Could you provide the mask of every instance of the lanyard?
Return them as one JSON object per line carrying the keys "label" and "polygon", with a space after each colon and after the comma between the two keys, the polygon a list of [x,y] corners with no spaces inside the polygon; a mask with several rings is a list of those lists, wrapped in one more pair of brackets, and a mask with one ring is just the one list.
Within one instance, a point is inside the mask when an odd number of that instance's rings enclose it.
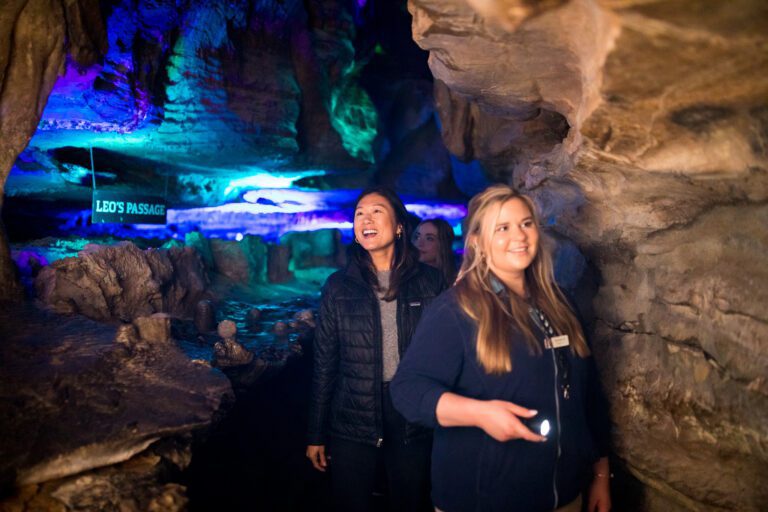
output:
{"label": "lanyard", "polygon": [[[563,398],[567,400],[570,398],[570,364],[567,354],[562,350],[557,349],[565,346],[553,343],[553,339],[564,338],[561,336],[554,338],[555,332],[553,327],[541,310],[537,308],[529,307],[529,314],[535,324],[545,334],[544,344],[546,349],[552,350],[556,369],[556,374],[560,377],[561,381],[560,385]],[[565,336],[566,341],[568,336]]]}

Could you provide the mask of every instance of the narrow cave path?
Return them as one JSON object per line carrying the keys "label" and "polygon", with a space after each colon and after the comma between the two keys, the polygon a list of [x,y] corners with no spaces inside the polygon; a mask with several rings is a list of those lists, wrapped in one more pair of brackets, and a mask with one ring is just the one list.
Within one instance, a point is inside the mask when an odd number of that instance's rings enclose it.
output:
{"label": "narrow cave path", "polygon": [[311,343],[306,344],[304,356],[291,358],[282,370],[271,376],[264,376],[246,392],[237,394],[236,404],[203,444],[195,449],[192,462],[185,475],[190,497],[190,511],[197,512],[218,510],[237,511],[329,511],[333,510],[328,476],[314,470],[305,456],[305,435],[311,374]]}

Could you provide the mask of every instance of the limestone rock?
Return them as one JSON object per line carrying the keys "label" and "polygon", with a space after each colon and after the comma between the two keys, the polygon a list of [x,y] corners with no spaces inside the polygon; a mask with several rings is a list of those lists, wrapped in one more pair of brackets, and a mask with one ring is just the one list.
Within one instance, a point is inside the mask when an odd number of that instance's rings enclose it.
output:
{"label": "limestone rock", "polygon": [[[49,94],[64,66],[66,57],[65,40],[74,59],[80,65],[91,65],[106,49],[106,37],[101,20],[92,14],[99,11],[92,0],[78,0],[64,3],[54,0],[27,1],[23,0],[4,2],[0,17],[0,88],[4,92],[0,97],[0,109],[3,113],[3,121],[0,126],[0,210],[6,181],[16,157],[28,143],[36,129]],[[13,267],[3,225],[0,220],[0,299],[19,298],[21,291]]]}
{"label": "limestone rock", "polygon": [[[2,487],[44,482],[125,461],[163,439],[184,435],[206,427],[232,393],[229,381],[221,374],[203,366],[192,363],[188,357],[172,344],[149,344],[147,350],[126,352],[121,343],[114,343],[116,327],[97,323],[80,316],[67,317],[25,306],[0,308],[0,356],[3,361],[3,370],[0,374],[0,394],[14,399],[0,401],[0,473]],[[74,488],[70,496],[76,501]]]}
{"label": "limestone rock", "polygon": [[134,324],[120,324],[117,329],[117,332],[115,337],[115,341],[130,349],[138,345],[140,341],[138,330]]}
{"label": "limestone rock", "polygon": [[405,135],[399,145],[394,148],[380,164],[378,174],[381,183],[417,196],[447,199],[456,195],[456,189],[452,181],[450,155],[446,149],[435,121],[431,117],[427,122]]}
{"label": "limestone rock", "polygon": [[237,331],[237,327],[235,322],[231,320],[223,320],[218,325],[217,331],[222,340],[214,344],[213,365],[219,368],[237,367],[247,365],[254,360],[254,354],[236,340]]}
{"label": "limestone rock", "polygon": [[185,245],[192,247],[196,250],[201,257],[207,270],[212,270],[214,266],[214,260],[210,242],[203,234],[198,231],[194,231],[185,235]]}
{"label": "limestone rock", "polygon": [[156,313],[149,316],[143,316],[135,318],[133,322],[137,329],[140,338],[146,342],[153,343],[168,343],[172,341],[171,336],[171,317],[166,313]]}
{"label": "limestone rock", "polygon": [[256,331],[260,329],[260,324],[262,316],[262,311],[257,308],[252,308],[247,312],[245,322],[248,329],[252,331]]}
{"label": "limestone rock", "polygon": [[157,312],[167,312],[180,316],[189,316],[194,305],[203,295],[207,281],[201,261],[192,248],[172,248],[168,251],[152,250],[142,251],[130,242],[123,242],[113,246],[102,246],[88,245],[77,257],[59,260],[41,270],[35,281],[39,298],[59,313],[78,313],[98,320],[117,319],[128,322],[139,316],[147,316]]}
{"label": "limestone rock", "polygon": [[288,333],[289,325],[282,321],[279,321],[274,324],[273,329],[274,334],[279,337],[285,337]]}
{"label": "limestone rock", "polygon": [[293,318],[298,322],[314,329],[316,325],[314,313],[311,309],[304,309],[294,314]]}
{"label": "limestone rock", "polygon": [[224,320],[218,323],[217,331],[218,335],[224,339],[235,339],[237,332],[237,327],[234,321],[228,320]]}
{"label": "limestone rock", "polygon": [[290,269],[291,247],[280,245],[268,245],[267,273],[269,282],[274,283],[282,283],[292,280],[294,276]]}
{"label": "limestone rock", "polygon": [[[528,14],[522,25],[512,32],[492,22],[482,24],[469,2],[462,0],[413,0],[408,4],[413,17],[413,39],[424,49],[430,51],[429,65],[435,79],[435,97],[440,115],[444,141],[451,152],[465,160],[480,159],[496,180],[511,171],[523,176],[531,167],[543,167],[561,173],[568,172],[581,139],[578,128],[599,103],[602,66],[618,32],[618,26],[612,14],[591,1],[547,2]],[[525,5],[529,2],[484,2],[502,7],[506,4]]]}
{"label": "limestone rock", "polygon": [[[150,510],[170,512],[180,512],[187,509],[188,501],[185,487],[177,483],[165,482],[168,472],[186,468],[191,458],[190,441],[188,438],[184,447],[173,446],[160,442],[125,462],[42,483],[21,486],[14,496],[3,500],[2,504],[3,510],[41,510],[50,511],[83,509],[98,510],[108,510],[119,503],[120,510],[127,512],[142,512]],[[181,450],[185,453],[182,464],[177,466],[177,455]]]}
{"label": "limestone rock", "polygon": [[215,326],[215,311],[212,302],[208,300],[202,300],[204,301],[199,301],[195,307],[194,316],[194,323],[197,330],[202,333],[212,331]]}
{"label": "limestone rock", "polygon": [[341,241],[341,232],[337,229],[322,229],[313,231],[289,232],[280,237],[280,245],[290,248],[290,269],[304,269],[325,266],[330,267],[339,266],[343,257],[344,247]]}
{"label": "limestone rock", "polygon": [[213,365],[218,368],[238,367],[250,364],[254,359],[254,354],[246,349],[243,345],[239,343],[233,338],[226,338],[222,341],[218,342],[214,345],[214,350]]}
{"label": "limestone rock", "polygon": [[235,282],[245,284],[267,282],[267,246],[259,236],[245,236],[240,242],[217,239],[211,239],[210,244],[216,271],[220,274]]}
{"label": "limestone rock", "polygon": [[768,364],[764,342],[768,320],[765,265],[768,186],[765,108],[768,92],[768,19],[764,2],[719,3],[702,10],[695,0],[671,3],[574,0],[565,2],[463,1],[410,0],[415,40],[429,52],[443,137],[452,153],[475,164],[491,180],[506,182],[534,196],[551,228],[575,241],[599,272],[600,288],[592,306],[598,325],[592,337],[612,406],[616,451],[625,468],[641,483],[646,500],[615,504],[623,510],[765,510],[768,498],[761,481],[767,481],[766,379]]}

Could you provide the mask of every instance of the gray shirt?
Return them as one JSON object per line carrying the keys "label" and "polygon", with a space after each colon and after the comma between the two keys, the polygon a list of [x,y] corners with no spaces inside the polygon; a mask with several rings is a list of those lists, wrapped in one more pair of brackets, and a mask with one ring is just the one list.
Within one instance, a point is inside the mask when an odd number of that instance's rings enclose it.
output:
{"label": "gray shirt", "polygon": [[380,311],[382,334],[382,338],[383,382],[388,382],[393,378],[400,360],[399,354],[397,324],[397,299],[387,302],[380,298],[388,291],[391,271],[378,271],[377,276],[380,288],[382,291],[378,293]]}

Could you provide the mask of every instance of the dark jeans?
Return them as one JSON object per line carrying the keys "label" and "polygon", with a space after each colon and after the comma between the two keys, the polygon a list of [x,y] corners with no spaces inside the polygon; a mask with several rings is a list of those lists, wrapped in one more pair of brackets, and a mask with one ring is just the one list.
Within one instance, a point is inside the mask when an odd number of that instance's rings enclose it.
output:
{"label": "dark jeans", "polygon": [[338,439],[331,439],[329,445],[330,462],[329,467],[336,509],[340,511],[359,512],[375,510],[373,493],[377,486],[377,467],[383,466],[386,482],[389,511],[406,512],[420,512],[432,510],[430,498],[430,473],[431,439],[421,439],[404,443],[405,419],[393,408],[387,384],[383,391],[383,423],[384,431],[383,442],[379,448],[366,444]]}

